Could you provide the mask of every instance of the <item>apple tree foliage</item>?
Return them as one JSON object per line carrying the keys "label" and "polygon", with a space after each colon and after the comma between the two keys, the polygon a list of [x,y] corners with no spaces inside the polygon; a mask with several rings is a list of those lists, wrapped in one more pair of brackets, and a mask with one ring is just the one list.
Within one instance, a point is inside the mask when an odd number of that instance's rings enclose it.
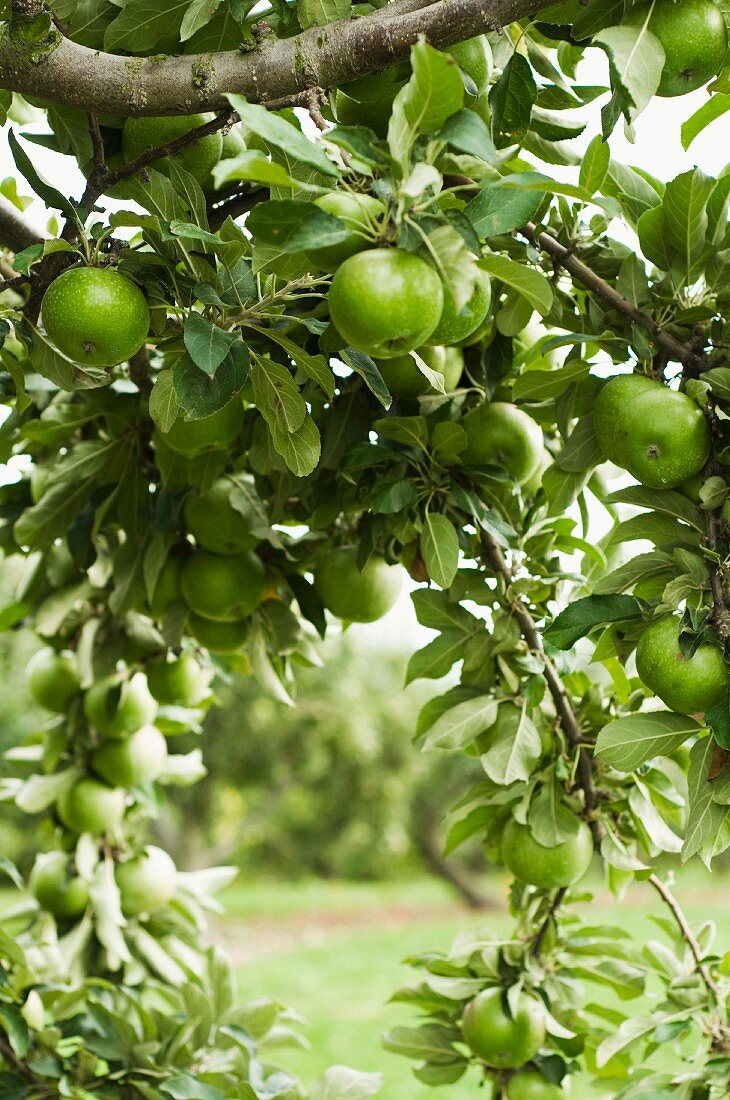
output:
{"label": "apple tree foliage", "polygon": [[[144,840],[168,784],[191,784],[203,774],[204,750],[177,752],[176,734],[201,730],[215,672],[250,676],[282,703],[294,703],[296,666],[314,663],[339,598],[319,576],[334,549],[353,547],[352,591],[371,568],[378,592],[395,569],[410,573],[416,617],[435,637],[409,660],[408,679],[452,680],[417,716],[416,746],[478,759],[484,777],[463,792],[449,819],[448,850],[475,836],[517,875],[509,897],[516,927],[510,939],[461,937],[448,953],[412,958],[417,980],[395,996],[418,1018],[385,1036],[386,1048],[412,1058],[420,1081],[447,1088],[466,1073],[495,1097],[566,1097],[571,1078],[624,1100],[718,1100],[730,1093],[730,962],[709,921],[691,926],[654,864],[716,857],[730,845],[730,715],[723,652],[730,638],[729,444],[730,173],[713,180],[696,168],[667,183],[612,157],[606,140],[617,125],[630,130],[672,64],[690,87],[695,62],[676,58],[676,37],[712,56],[696,22],[663,41],[650,4],[593,0],[543,5],[510,0],[350,5],[348,0],[298,0],[254,10],[250,0],[15,1],[0,10],[0,96],[17,173],[1,189],[20,212],[29,188],[55,214],[41,239],[7,203],[0,209],[3,454],[22,474],[0,488],[2,552],[25,561],[16,597],[0,613],[4,630],[29,623],[47,648],[29,672],[29,686],[53,717],[5,759],[1,796],[24,811],[44,853],[0,932],[0,1086],[4,1097],[354,1100],[377,1093],[379,1077],[336,1066],[306,1087],[275,1068],[275,1047],[297,1041],[296,1018],[275,1002],[238,1003],[226,957],[205,942],[205,918],[229,872],[176,873]],[[481,292],[481,316],[450,356],[412,347],[404,379],[333,325],[327,297],[342,250],[368,256],[373,248],[428,266],[428,287],[458,315]],[[64,333],[93,322],[100,300],[74,298],[48,334],[40,304],[55,280],[82,267],[111,268],[142,290],[151,316],[147,341],[128,361],[102,368],[63,353]],[[657,891],[656,939],[637,943],[621,910],[600,920],[578,881],[593,848],[618,903],[638,880]],[[338,316],[345,329],[366,302],[365,324],[419,327],[422,281],[374,285],[363,276]],[[125,118],[212,111],[130,161]],[[66,197],[34,167],[37,145],[74,157],[89,183],[79,198]],[[686,147],[730,105],[729,73],[714,62],[705,103],[681,127]],[[608,55],[611,88],[583,84],[579,62],[590,46]],[[669,619],[669,641],[649,645],[638,677],[633,652],[651,623]],[[200,173],[203,143],[223,134],[222,157]],[[600,131],[586,134],[582,113],[603,96]],[[338,216],[342,196],[366,207],[358,222]],[[642,387],[621,395],[609,378],[632,374]],[[679,21],[699,7],[656,0]],[[0,868],[22,890],[25,876],[4,860]]]}

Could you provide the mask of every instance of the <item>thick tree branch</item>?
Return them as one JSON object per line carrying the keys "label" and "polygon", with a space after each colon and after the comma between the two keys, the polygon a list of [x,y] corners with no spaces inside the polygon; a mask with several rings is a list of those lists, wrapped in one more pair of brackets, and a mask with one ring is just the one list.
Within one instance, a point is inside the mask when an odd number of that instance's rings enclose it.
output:
{"label": "thick tree branch", "polygon": [[443,47],[535,14],[546,5],[545,0],[442,0],[414,10],[412,0],[401,5],[396,0],[369,15],[313,28],[289,39],[268,39],[257,50],[181,56],[158,60],[101,53],[56,35],[44,56],[32,61],[9,35],[0,44],[0,86],[68,106],[122,115],[167,115],[226,109],[225,91],[240,94],[255,103],[288,96],[315,86],[329,89],[405,58],[421,32],[436,46]]}
{"label": "thick tree branch", "polygon": [[42,242],[43,237],[27,224],[16,209],[0,195],[0,247],[5,247],[15,253],[19,252],[35,244]]}
{"label": "thick tree branch", "polygon": [[537,247],[548,254],[552,260],[570,274],[585,287],[632,321],[645,329],[651,334],[659,348],[673,361],[679,362],[695,371],[707,368],[704,359],[691,343],[685,343],[664,330],[652,317],[642,311],[622,295],[611,285],[599,276],[572,252],[548,233],[540,230],[531,222],[522,231]]}

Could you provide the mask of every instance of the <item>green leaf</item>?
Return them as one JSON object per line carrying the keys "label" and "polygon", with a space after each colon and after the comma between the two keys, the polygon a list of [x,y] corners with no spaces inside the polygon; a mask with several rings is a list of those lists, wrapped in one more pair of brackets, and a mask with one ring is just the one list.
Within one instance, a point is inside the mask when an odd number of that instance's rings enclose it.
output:
{"label": "green leaf", "polygon": [[430,579],[443,588],[449,588],[458,570],[459,558],[459,545],[457,533],[453,523],[444,515],[426,511],[420,542],[421,550]]}
{"label": "green leaf", "polygon": [[470,612],[459,603],[453,601],[446,592],[428,588],[422,588],[410,593],[418,623],[423,626],[435,630],[462,630],[466,633],[470,633],[478,626],[478,622]]}
{"label": "green leaf", "polygon": [[492,112],[492,122],[493,132],[497,138],[497,144],[502,146],[520,142],[529,131],[533,106],[537,97],[537,86],[531,66],[525,57],[518,53],[514,53],[507,62],[500,77],[489,92],[489,102]]}
{"label": "green leaf", "polygon": [[452,1028],[438,1023],[429,1023],[417,1028],[397,1027],[383,1036],[382,1042],[385,1049],[407,1057],[425,1061],[431,1064],[447,1063],[461,1059],[453,1045],[454,1041],[459,1041],[460,1035]]}
{"label": "green leaf", "polygon": [[667,185],[662,205],[664,222],[669,244],[675,248],[682,259],[689,277],[696,273],[707,250],[707,231],[708,225],[707,204],[716,184],[716,179],[705,176],[698,168],[679,176]]}
{"label": "green leaf", "polygon": [[439,137],[447,142],[458,151],[475,156],[486,163],[496,165],[499,158],[487,124],[476,112],[465,107],[448,118],[439,135]]}
{"label": "green leaf", "polygon": [[322,26],[337,20],[347,19],[350,15],[353,0],[297,0],[297,11],[301,28],[306,29],[312,26]]}
{"label": "green leaf", "polygon": [[[665,54],[659,39],[648,30],[649,15],[640,26],[622,25],[603,29],[593,40],[593,45],[603,48],[608,57],[612,85],[620,110],[630,122],[635,120],[655,95],[660,82],[665,62]],[[604,136],[608,136],[611,128],[604,126]]]}
{"label": "green leaf", "polygon": [[591,470],[602,461],[602,454],[595,433],[592,416],[588,415],[583,417],[578,421],[560,452],[555,459],[556,466],[561,469],[572,472],[582,472]]}
{"label": "green leaf", "polygon": [[632,772],[647,761],[657,756],[669,755],[687,740],[701,732],[702,725],[690,717],[666,711],[656,711],[631,715],[611,721],[599,732],[595,754],[621,772]]}
{"label": "green leaf", "polygon": [[186,355],[182,357],[171,372],[175,399],[188,420],[204,419],[224,407],[244,386],[248,377],[250,364],[248,347],[239,340],[231,348],[226,357],[217,369],[213,378],[203,371]]}
{"label": "green leaf", "polygon": [[464,212],[481,238],[487,238],[512,231],[525,225],[534,218],[544,198],[544,194],[538,191],[524,190],[519,187],[491,182],[484,185],[478,195],[467,204]]}
{"label": "green leaf", "polygon": [[22,147],[14,132],[11,128],[8,132],[8,142],[16,165],[19,171],[34,191],[50,209],[56,209],[61,211],[74,222],[78,223],[76,208],[72,201],[45,180],[36,170],[32,162]]}
{"label": "green leaf", "polygon": [[623,595],[592,595],[573,602],[546,627],[544,633],[545,641],[557,649],[566,650],[572,648],[578,640],[588,635],[595,627],[615,622],[641,618],[641,605],[633,596]]}
{"label": "green leaf", "polygon": [[557,370],[524,370],[515,381],[513,388],[513,395],[516,400],[541,401],[554,399],[562,394],[573,384],[581,381],[590,374],[590,365],[580,359],[569,363]]}
{"label": "green leaf", "polygon": [[173,371],[167,369],[159,374],[149,397],[149,412],[155,424],[163,434],[168,432],[171,428],[178,416],[180,408],[175,392],[173,380]]}
{"label": "green leaf", "polygon": [[190,0],[129,0],[118,15],[108,27],[104,36],[104,46],[106,50],[127,52],[131,54],[149,54],[159,41],[171,44],[178,40],[182,20],[190,4]]}
{"label": "green leaf", "polygon": [[218,367],[230,352],[234,344],[241,341],[238,333],[225,331],[198,313],[193,311],[186,318],[184,328],[184,340],[185,346],[192,361],[212,379],[215,375]]}
{"label": "green leaf", "polygon": [[318,465],[321,454],[321,440],[319,431],[308,411],[302,423],[296,430],[287,432],[274,423],[270,423],[269,427],[275,448],[295,476],[304,477],[311,473]]}
{"label": "green leaf", "polygon": [[554,775],[544,783],[536,797],[532,800],[528,814],[528,822],[531,832],[538,843],[550,848],[570,840],[577,835],[580,819],[579,815],[563,802],[564,788]]}
{"label": "green leaf", "polygon": [[690,765],[687,779],[688,787],[688,816],[685,832],[685,839],[682,851],[682,862],[685,862],[698,853],[709,867],[715,850],[715,844],[722,835],[723,826],[727,818],[729,808],[718,805],[713,799],[713,786],[709,779],[710,770],[716,745],[714,739],[708,736],[696,742],[690,752]]}
{"label": "green leaf", "polygon": [[381,1073],[365,1073],[342,1066],[334,1066],[326,1070],[323,1076],[314,1083],[310,1095],[311,1100],[367,1100],[379,1091],[384,1080]]}
{"label": "green leaf", "polygon": [[488,746],[481,754],[481,762],[485,772],[492,781],[501,785],[506,785],[529,779],[542,753],[540,733],[524,708],[511,707],[500,715],[500,720],[489,736]]}
{"label": "green leaf", "polygon": [[498,253],[490,253],[478,260],[478,266],[506,285],[511,287],[521,295],[543,316],[548,314],[553,304],[553,290],[547,278],[540,272]]}
{"label": "green leaf", "polygon": [[255,354],[251,370],[251,376],[256,404],[270,426],[275,425],[281,432],[293,432],[300,428],[307,415],[307,407],[289,369],[283,365]]}
{"label": "green leaf", "polygon": [[499,702],[491,696],[478,696],[462,702],[452,707],[440,716],[431,727],[423,742],[424,751],[439,749],[451,751],[460,751],[470,744],[485,730],[493,726],[497,718]]}
{"label": "green leaf", "polygon": [[174,1100],[225,1100],[225,1094],[220,1089],[203,1083],[192,1075],[186,1073],[166,1080],[160,1086],[161,1091]]}
{"label": "green leaf", "polygon": [[276,247],[281,253],[294,253],[338,244],[347,239],[351,232],[343,221],[306,201],[298,200],[271,200],[254,207],[247,219],[247,227],[257,240]]}
{"label": "green leaf", "polygon": [[418,678],[438,679],[447,674],[456,662],[463,658],[464,636],[462,631],[447,630],[411,656],[407,668],[405,680],[407,684]]}
{"label": "green leaf", "polygon": [[302,371],[311,379],[317,383],[330,400],[334,397],[335,385],[334,377],[327,363],[322,355],[312,355],[296,342],[274,328],[260,328],[256,326],[249,326],[282,348]]}
{"label": "green leaf", "polygon": [[412,146],[418,134],[432,133],[441,129],[449,117],[460,111],[464,103],[464,86],[459,68],[451,57],[432,48],[423,35],[411,49],[411,59],[412,74],[409,81],[395,96],[388,131],[388,143],[393,159],[404,168],[409,163]]}
{"label": "green leaf", "polygon": [[336,177],[339,172],[319,146],[310,141],[299,129],[275,112],[271,112],[261,105],[248,103],[242,96],[228,93],[226,97],[239,116],[245,127],[295,160],[312,167],[326,176]]}
{"label": "green leaf", "polygon": [[[253,181],[281,188],[297,189],[306,188],[304,184],[293,179],[285,167],[267,158],[263,152],[256,150],[246,150],[234,158],[223,159],[213,168],[213,177],[216,188],[223,188],[226,184],[238,181]],[[320,191],[319,186],[310,189]]]}
{"label": "green leaf", "polygon": [[349,367],[362,377],[371,391],[378,399],[385,409],[389,409],[392,403],[392,398],[379,371],[371,358],[357,349],[349,346],[338,352],[338,357]]}
{"label": "green leaf", "polygon": [[444,283],[454,300],[456,311],[461,312],[473,294],[478,273],[475,259],[458,230],[451,225],[439,225],[428,237],[429,248]]}
{"label": "green leaf", "polygon": [[633,485],[613,492],[607,499],[607,503],[624,503],[634,505],[675,517],[682,520],[701,533],[705,534],[705,518],[700,509],[681,493],[671,490],[655,490]]}
{"label": "green leaf", "polygon": [[610,161],[610,149],[608,144],[601,135],[596,135],[587,147],[582,159],[579,177],[580,186],[586,189],[591,195],[599,191],[605,180],[608,173]]}
{"label": "green leaf", "polygon": [[221,0],[192,0],[188,7],[181,24],[179,34],[181,42],[185,42],[190,38],[200,29],[209,23],[220,5]]}
{"label": "green leaf", "polygon": [[715,93],[688,119],[681,126],[681,139],[683,148],[687,150],[696,138],[712,123],[730,110],[730,93]]}

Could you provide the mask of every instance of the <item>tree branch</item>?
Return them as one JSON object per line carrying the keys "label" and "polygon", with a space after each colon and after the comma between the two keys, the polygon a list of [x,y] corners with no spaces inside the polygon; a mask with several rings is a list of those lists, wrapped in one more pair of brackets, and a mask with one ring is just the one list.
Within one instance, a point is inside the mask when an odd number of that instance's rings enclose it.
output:
{"label": "tree branch", "polygon": [[15,253],[22,251],[26,248],[43,241],[43,237],[28,225],[15,208],[0,195],[0,245]]}
{"label": "tree branch", "polygon": [[256,50],[178,56],[157,60],[99,52],[56,35],[41,58],[32,59],[9,35],[0,46],[0,86],[84,110],[125,115],[167,115],[226,109],[225,92],[234,92],[258,103],[291,95],[315,86],[328,89],[407,58],[412,45],[422,32],[434,46],[443,47],[535,14],[546,5],[545,0],[441,0],[413,9],[413,0],[395,1],[363,17],[335,22],[324,28],[315,26],[292,38],[268,40]]}
{"label": "tree branch", "polygon": [[498,543],[487,532],[481,532],[481,539],[486,561],[504,583],[511,610],[517,622],[523,637],[542,662],[546,682],[562,728],[571,746],[577,750],[577,781],[584,795],[586,816],[591,829],[596,847],[600,847],[603,831],[600,823],[593,815],[598,803],[593,774],[592,759],[590,753],[584,744],[579,722],[567,692],[551,659],[545,652],[540,631],[527,605],[509,593],[514,577]]}
{"label": "tree branch", "polygon": [[701,977],[707,989],[715,998],[719,999],[720,993],[718,987],[703,960],[702,951],[679,903],[670,890],[656,874],[651,874],[647,881],[656,891],[670,910],[675,920],[683,938],[687,944],[695,961],[697,972]]}
{"label": "tree branch", "polygon": [[692,344],[683,342],[666,331],[650,316],[638,308],[598,275],[572,252],[548,233],[540,230],[532,223],[528,223],[521,232],[585,287],[628,318],[648,331],[662,350],[673,361],[679,362],[694,370],[706,369],[705,357],[695,349]]}
{"label": "tree branch", "polygon": [[26,1081],[32,1084],[37,1084],[39,1080],[29,1066],[24,1063],[21,1059],[17,1057],[10,1044],[4,1036],[0,1036],[0,1057]]}

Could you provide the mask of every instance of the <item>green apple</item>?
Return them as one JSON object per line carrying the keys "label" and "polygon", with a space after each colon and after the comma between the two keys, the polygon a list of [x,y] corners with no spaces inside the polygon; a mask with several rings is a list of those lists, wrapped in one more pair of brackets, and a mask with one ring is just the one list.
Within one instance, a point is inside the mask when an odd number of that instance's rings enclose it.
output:
{"label": "green apple", "polygon": [[420,256],[394,248],[380,248],[357,253],[345,260],[335,271],[329,294],[330,319],[348,344],[375,358],[395,358],[428,342],[442,313],[444,296],[441,281],[435,269]]}
{"label": "green apple", "polygon": [[331,549],[323,553],[316,562],[314,573],[315,588],[324,606],[337,617],[348,622],[373,622],[387,613],[395,603],[402,587],[403,571],[400,566],[391,566],[380,555],[372,554],[361,570],[358,565],[358,552],[355,546],[344,546]]}
{"label": "green apple", "polygon": [[260,558],[250,552],[226,556],[199,550],[188,559],[182,573],[181,584],[183,597],[190,610],[197,615],[220,622],[229,622],[246,618],[258,607],[263,599],[265,570]]}
{"label": "green apple", "polygon": [[116,832],[122,824],[126,806],[126,791],[121,788],[114,788],[94,778],[84,777],[79,780],[64,793],[58,801],[57,808],[59,819],[73,834],[89,833],[95,836]]}
{"label": "green apple", "polygon": [[564,888],[578,881],[588,871],[593,855],[593,838],[590,830],[584,821],[578,821],[576,834],[572,838],[553,847],[546,847],[537,841],[528,827],[512,819],[504,830],[501,847],[502,857],[506,867],[519,881],[544,890]]}
{"label": "green apple", "polygon": [[[429,382],[418,366],[411,353],[396,358],[374,361],[390,393],[395,397],[411,399],[424,395],[438,392]],[[433,370],[442,374],[444,378],[444,387],[447,393],[451,393],[457,388],[464,369],[463,355],[459,348],[438,346],[434,347],[427,346],[414,350],[416,354]]]}
{"label": "green apple", "polygon": [[210,674],[191,653],[185,652],[176,657],[161,656],[152,661],[147,669],[148,684],[152,694],[162,705],[176,705],[184,707],[196,707],[210,695]]}
{"label": "green apple", "polygon": [[491,283],[488,273],[478,270],[475,286],[471,296],[461,310],[457,312],[455,300],[448,287],[444,288],[443,310],[440,319],[429,340],[433,345],[449,345],[466,344],[483,325],[491,306]]}
{"label": "green apple", "polygon": [[31,658],[26,669],[27,686],[32,697],[40,706],[57,713],[64,713],[81,690],[81,680],[74,655],[69,652],[57,652],[49,646],[36,652]]}
{"label": "green apple", "polygon": [[132,787],[152,782],[162,774],[167,760],[167,745],[163,734],[153,725],[142,727],[123,740],[105,740],[93,753],[91,759],[92,766],[97,775],[114,787]]}
{"label": "green apple", "polygon": [[332,271],[348,257],[361,251],[375,247],[374,232],[385,213],[384,203],[373,196],[341,190],[329,192],[317,198],[314,205],[343,221],[350,231],[347,237],[337,244],[307,250],[307,256],[321,271]]}
{"label": "green apple", "polygon": [[727,694],[728,687],[727,666],[721,648],[710,643],[702,643],[691,657],[685,657],[680,647],[678,637],[679,619],[669,614],[653,621],[642,634],[636,650],[636,664],[638,674],[643,683],[673,711],[686,714],[704,713]]}
{"label": "green apple", "polygon": [[156,846],[148,845],[137,855],[123,862],[118,863],[115,872],[116,881],[120,892],[122,911],[126,916],[138,916],[142,914],[151,913],[169,903],[175,895],[177,887],[177,873],[174,862],[166,852]]}
{"label": "green apple", "polygon": [[113,674],[93,684],[86,693],[84,700],[84,712],[88,721],[104,738],[124,738],[138,729],[153,722],[157,711],[157,704],[149,690],[145,675],[140,671],[130,677],[124,673]]}
{"label": "green apple", "polygon": [[186,629],[190,636],[206,649],[215,654],[231,654],[240,650],[246,642],[250,629],[250,620],[246,619],[228,622],[215,621],[191,612],[187,618]]}
{"label": "green apple", "polygon": [[485,990],[467,1004],[462,1021],[462,1033],[465,1042],[476,1056],[493,1068],[502,1069],[516,1068],[530,1061],[541,1047],[545,1039],[545,1013],[540,1001],[525,993],[520,995],[517,1008],[513,1014],[509,1011],[504,990],[500,986]]}
{"label": "green apple", "polygon": [[78,917],[83,913],[89,903],[89,892],[87,882],[72,871],[70,859],[66,853],[57,851],[38,856],[30,875],[28,883],[29,890],[41,907],[58,919],[68,920]]}
{"label": "green apple", "polygon": [[185,500],[183,514],[186,527],[199,546],[218,554],[237,554],[255,547],[261,539],[251,532],[251,526],[258,517],[244,514],[232,505],[230,499],[234,485],[229,478],[220,477],[204,492],[189,494]]}
{"label": "green apple", "polygon": [[461,456],[464,463],[471,466],[483,466],[490,465],[502,467],[518,484],[524,484],[532,478],[542,463],[545,449],[542,429],[527,413],[512,404],[500,402],[490,403],[485,402],[466,413],[462,422],[467,435],[467,447]]}
{"label": "green apple", "polygon": [[620,464],[619,451],[619,432],[623,432],[623,419],[628,408],[639,395],[655,389],[657,381],[642,374],[628,373],[613,377],[601,389],[595,402],[593,413],[594,429],[600,447],[607,459],[616,464]]}
{"label": "green apple", "polygon": [[703,86],[723,68],[728,51],[728,33],[721,8],[712,0],[654,0],[632,6],[623,21],[626,25],[645,26],[658,38],[665,53],[664,67],[658,90],[659,96],[672,97],[681,96]]}

